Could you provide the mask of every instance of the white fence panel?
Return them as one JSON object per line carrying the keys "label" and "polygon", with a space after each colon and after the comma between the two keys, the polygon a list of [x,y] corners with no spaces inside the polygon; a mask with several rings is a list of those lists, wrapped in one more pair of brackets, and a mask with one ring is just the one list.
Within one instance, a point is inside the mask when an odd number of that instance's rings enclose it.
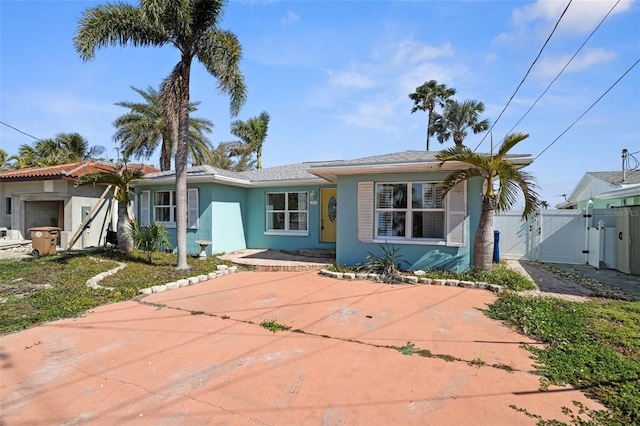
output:
{"label": "white fence panel", "polygon": [[586,256],[583,252],[586,248],[587,244],[586,227],[586,221],[581,210],[545,210],[540,217],[540,236],[538,254],[538,261],[545,262],[570,263],[586,263]]}
{"label": "white fence panel", "polygon": [[533,251],[535,247],[532,230],[533,222],[521,220],[521,212],[512,211],[498,214],[494,216],[494,230],[501,232],[499,245],[501,258],[517,260],[531,260],[536,257]]}

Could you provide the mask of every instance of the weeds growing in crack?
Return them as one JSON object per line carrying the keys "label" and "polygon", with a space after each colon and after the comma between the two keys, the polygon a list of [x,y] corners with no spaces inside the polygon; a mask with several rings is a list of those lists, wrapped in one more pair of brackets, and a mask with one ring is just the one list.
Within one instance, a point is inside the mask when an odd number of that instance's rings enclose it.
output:
{"label": "weeds growing in crack", "polygon": [[263,320],[260,324],[260,326],[274,333],[279,331],[283,331],[290,330],[291,326],[279,323],[274,319],[270,319],[272,320]]}

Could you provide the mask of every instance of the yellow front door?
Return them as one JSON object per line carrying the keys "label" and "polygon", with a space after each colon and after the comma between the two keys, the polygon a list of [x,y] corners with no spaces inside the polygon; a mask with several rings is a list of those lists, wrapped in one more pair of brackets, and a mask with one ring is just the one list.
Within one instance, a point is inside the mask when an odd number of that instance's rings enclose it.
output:
{"label": "yellow front door", "polygon": [[336,242],[337,207],[337,189],[320,189],[321,217],[321,225],[320,242]]}

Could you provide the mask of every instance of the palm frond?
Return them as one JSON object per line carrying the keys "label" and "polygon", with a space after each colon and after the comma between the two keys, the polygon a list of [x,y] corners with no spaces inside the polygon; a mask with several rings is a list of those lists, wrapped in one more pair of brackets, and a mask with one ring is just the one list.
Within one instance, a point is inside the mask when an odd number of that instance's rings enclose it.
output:
{"label": "palm frond", "polygon": [[109,46],[123,46],[129,44],[136,46],[161,46],[169,42],[167,35],[159,28],[148,20],[138,7],[120,3],[118,4],[106,4],[85,10],[81,18],[73,40],[75,47],[81,58],[85,61],[93,59],[96,50]]}
{"label": "palm frond", "polygon": [[236,36],[231,32],[219,30],[212,27],[203,34],[197,41],[197,50],[199,59],[207,69],[210,74],[217,78],[218,82],[218,89],[222,92],[230,95],[230,111],[232,116],[236,116],[246,101],[247,94],[247,90],[243,75],[240,71],[239,65],[242,57],[242,48]]}

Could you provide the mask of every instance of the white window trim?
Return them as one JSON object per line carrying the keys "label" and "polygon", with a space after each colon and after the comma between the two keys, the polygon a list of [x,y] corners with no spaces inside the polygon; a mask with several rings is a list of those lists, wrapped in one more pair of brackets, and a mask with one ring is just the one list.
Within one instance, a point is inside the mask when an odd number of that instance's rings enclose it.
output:
{"label": "white window trim", "polygon": [[[265,199],[264,203],[265,209],[265,228],[264,235],[279,236],[309,236],[309,191],[279,191],[277,192],[265,192]],[[302,193],[306,194],[306,210],[288,210],[288,193]],[[290,212],[306,213],[306,230],[289,230],[289,214]],[[272,230],[268,229],[269,218],[269,214],[275,212],[285,212],[285,230]],[[271,210],[267,209],[268,197],[271,194],[284,194],[285,198],[285,210]]]}
{"label": "white window trim", "polygon": [[[148,217],[153,216],[153,220],[157,223],[169,228],[175,228],[176,226],[175,218],[176,210],[176,190],[159,190],[152,193],[149,191],[143,191],[143,193],[149,193],[149,203],[150,213]],[[188,220],[187,229],[199,229],[199,193],[198,188],[189,188],[187,195],[187,212]],[[155,219],[156,207],[169,207],[171,221],[160,221]],[[170,205],[155,205],[155,193],[168,192],[170,193]],[[141,206],[141,220],[144,218]],[[195,213],[195,220],[192,218]]]}
{"label": "white window trim", "polygon": [[[468,234],[467,207],[467,185],[466,180],[450,190],[446,196],[445,227],[446,237],[445,241],[426,241],[418,239],[414,240],[405,239],[391,241],[395,244],[434,246],[465,247]],[[388,243],[388,238],[374,238],[375,212],[375,182],[371,181],[358,181],[357,202],[358,234],[358,241],[365,243]]]}
{"label": "white window trim", "polygon": [[[412,198],[413,184],[427,184],[442,185],[442,182],[436,181],[403,181],[401,182],[375,182],[374,187],[374,203],[373,207],[374,221],[374,237],[373,242],[389,242],[401,244],[443,245],[446,245],[447,222],[448,216],[446,207],[429,209],[425,208],[412,208]],[[412,229],[413,212],[444,212],[443,234],[443,238],[418,238],[408,237],[406,234],[410,234]],[[379,185],[407,185],[407,208],[376,208],[377,195],[375,191]],[[406,216],[405,220],[405,236],[382,236],[378,235],[378,223],[379,217],[377,212],[404,212]],[[446,197],[442,204],[446,206]]]}

